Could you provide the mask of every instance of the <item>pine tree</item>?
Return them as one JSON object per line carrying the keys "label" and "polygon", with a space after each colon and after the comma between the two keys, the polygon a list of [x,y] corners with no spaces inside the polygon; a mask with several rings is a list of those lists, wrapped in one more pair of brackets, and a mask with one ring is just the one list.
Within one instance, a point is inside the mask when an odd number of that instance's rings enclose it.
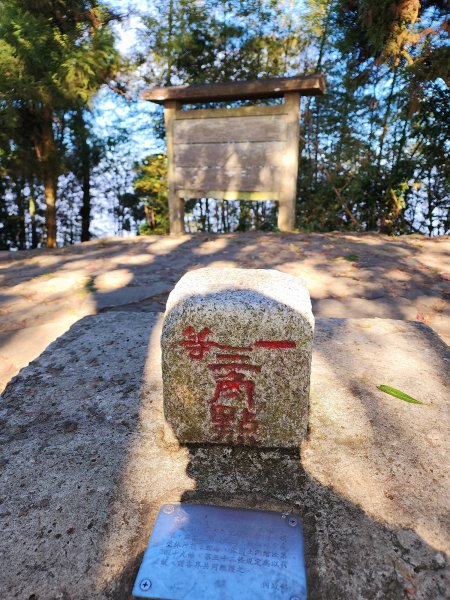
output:
{"label": "pine tree", "polygon": [[44,188],[46,212],[47,247],[56,247],[56,199],[58,178],[63,169],[62,135],[58,135],[65,112],[72,110],[79,110],[88,103],[101,84],[113,77],[118,67],[119,58],[113,44],[114,40],[109,24],[113,14],[105,6],[94,0],[63,0],[56,5],[48,0],[2,0],[0,16],[0,56],[5,59],[0,64],[2,110],[18,112],[18,120],[27,123],[29,138],[33,146],[38,164],[37,174]]}

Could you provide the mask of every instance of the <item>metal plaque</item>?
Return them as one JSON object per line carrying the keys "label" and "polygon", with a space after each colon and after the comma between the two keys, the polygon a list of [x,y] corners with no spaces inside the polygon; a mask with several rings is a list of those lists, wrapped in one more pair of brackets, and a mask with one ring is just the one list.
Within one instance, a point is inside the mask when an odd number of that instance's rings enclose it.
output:
{"label": "metal plaque", "polygon": [[133,596],[140,598],[155,598],[166,600],[306,600],[306,578],[303,553],[303,539],[301,523],[297,516],[273,512],[184,504],[166,504],[161,507],[133,589]]}

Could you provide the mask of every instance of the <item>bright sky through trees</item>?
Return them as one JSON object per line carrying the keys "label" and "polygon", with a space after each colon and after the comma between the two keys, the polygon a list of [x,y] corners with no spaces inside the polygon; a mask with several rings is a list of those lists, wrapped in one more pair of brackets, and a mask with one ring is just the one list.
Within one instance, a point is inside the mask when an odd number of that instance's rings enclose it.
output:
{"label": "bright sky through trees", "polygon": [[[138,98],[144,87],[213,82],[325,72],[328,93],[320,98],[304,98],[301,111],[300,146],[301,155],[296,208],[297,228],[308,231],[377,231],[394,235],[417,232],[435,236],[450,231],[450,166],[447,158],[450,152],[450,100],[448,88],[450,67],[449,25],[443,0],[344,0],[136,0],[103,2],[96,0],[59,1],[57,9],[45,0],[0,0],[0,249],[24,249],[37,246],[73,243],[100,236],[163,232],[166,221],[164,129],[161,109]],[[276,226],[276,205],[260,203],[215,201],[203,197],[187,202],[187,225],[191,230],[226,231],[254,228],[273,230]]]}

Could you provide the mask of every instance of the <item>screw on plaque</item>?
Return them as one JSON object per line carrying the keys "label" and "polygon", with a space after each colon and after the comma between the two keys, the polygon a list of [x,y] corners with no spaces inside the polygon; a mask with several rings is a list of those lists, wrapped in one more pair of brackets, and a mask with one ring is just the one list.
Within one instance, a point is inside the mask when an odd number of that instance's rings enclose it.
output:
{"label": "screw on plaque", "polygon": [[140,583],[140,589],[144,591],[148,591],[151,588],[152,584],[150,580],[148,579],[143,579]]}
{"label": "screw on plaque", "polygon": [[172,505],[168,504],[163,507],[163,513],[168,515],[173,513],[175,511],[175,507]]}
{"label": "screw on plaque", "polygon": [[295,517],[290,517],[288,521],[289,525],[293,527],[297,525],[297,519],[293,518]]}
{"label": "screw on plaque", "polygon": [[301,597],[297,596],[293,596],[289,599],[292,600],[301,600]]}

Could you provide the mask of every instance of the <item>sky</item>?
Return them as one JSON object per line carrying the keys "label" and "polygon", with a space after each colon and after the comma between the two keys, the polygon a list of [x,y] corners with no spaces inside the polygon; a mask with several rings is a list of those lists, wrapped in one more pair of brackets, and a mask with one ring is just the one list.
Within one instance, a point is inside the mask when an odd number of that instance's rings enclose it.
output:
{"label": "sky", "polygon": [[[154,139],[150,123],[151,115],[156,107],[149,102],[133,98],[133,102],[126,102],[107,87],[103,87],[95,100],[94,107],[96,133],[102,137],[106,136],[120,126],[126,126],[129,136],[129,151],[135,160],[141,160],[150,153],[157,151],[161,148],[161,141]],[[131,56],[133,48],[137,43],[137,34],[140,24],[140,19],[136,12],[147,9],[147,5],[152,3],[142,0],[130,0],[126,2],[121,2],[117,0],[113,0],[108,3],[115,11],[124,16],[122,21],[114,25],[116,36],[116,47],[123,56]],[[145,131],[145,122],[148,122],[148,132]]]}
{"label": "sky", "polygon": [[[156,106],[147,101],[139,100],[138,91],[132,92],[132,100],[128,101],[104,85],[93,102],[93,128],[94,134],[103,139],[116,136],[122,133],[123,140],[114,150],[115,158],[119,157],[119,161],[124,169],[129,175],[128,187],[120,192],[133,192],[131,183],[136,163],[140,162],[149,155],[163,150],[163,142],[155,138],[151,123],[152,113],[156,110]],[[137,42],[137,35],[140,25],[139,11],[147,11],[152,3],[142,0],[131,0],[124,2],[117,0],[110,0],[108,3],[114,11],[123,16],[121,22],[114,25],[116,36],[116,47],[123,56],[130,56]],[[109,195],[103,192],[103,187],[108,187],[105,181],[105,186],[101,185],[97,200],[94,204],[96,208],[92,217],[91,229],[95,236],[108,236],[116,234],[114,221],[112,214],[114,199],[118,193]],[[127,236],[127,231],[122,233]]]}

